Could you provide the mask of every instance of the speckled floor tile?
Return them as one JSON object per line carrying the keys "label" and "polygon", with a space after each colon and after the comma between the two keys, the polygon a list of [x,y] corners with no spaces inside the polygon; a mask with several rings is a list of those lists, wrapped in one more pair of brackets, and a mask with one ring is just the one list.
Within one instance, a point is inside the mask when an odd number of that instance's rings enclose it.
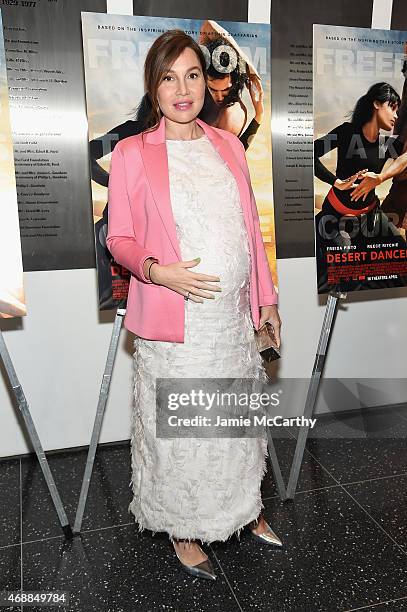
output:
{"label": "speckled floor tile", "polygon": [[407,595],[407,555],[402,552],[343,490],[338,488],[330,488],[323,491],[316,491],[297,495],[294,502],[282,502],[275,498],[267,501],[264,513],[270,525],[283,541],[284,548],[259,544],[246,533],[240,545],[234,540],[227,544],[215,543],[212,548],[227,575],[243,609],[265,612],[338,612]]}
{"label": "speckled floor tile", "polygon": [[[317,489],[323,487],[337,485],[337,483],[329,474],[305,449],[304,456],[298,480],[297,492]],[[296,439],[275,439],[274,443],[281,470],[282,475],[286,488],[288,484],[296,443]],[[268,460],[268,469],[262,483],[262,497],[264,499],[278,495],[273,472]]]}
{"label": "speckled floor tile", "polygon": [[[327,486],[334,486],[339,482],[347,482],[403,473],[407,473],[407,409],[402,417],[398,408],[368,410],[364,414],[352,415],[347,414],[323,416],[314,429],[310,429],[296,491],[305,491]],[[299,428],[291,427],[288,432],[296,439],[285,439],[273,438],[285,484],[287,487]],[[263,499],[277,495],[272,472],[269,470],[263,482]],[[389,437],[379,438],[380,431],[386,436],[398,436],[394,438]],[[382,461],[383,453],[386,453],[386,462]]]}
{"label": "speckled floor tile", "polygon": [[18,543],[20,542],[20,472],[19,459],[4,459],[0,461],[0,547]]}
{"label": "speckled floor tile", "polygon": [[[94,469],[88,496],[82,528],[91,529],[132,522],[127,509],[132,497],[129,485],[131,474],[129,445],[118,445],[113,447],[102,447],[97,451]],[[22,459],[23,538],[25,542],[47,537],[57,536],[62,533],[56,513],[38,463],[34,458]],[[86,460],[87,451],[69,451],[61,453],[48,455],[48,461],[70,522],[73,527]]]}
{"label": "speckled floor tile", "polygon": [[134,527],[123,527],[85,533],[65,545],[60,538],[41,542],[23,544],[24,585],[26,589],[50,589],[67,590],[71,592],[71,604],[63,610],[87,612],[155,612],[159,610],[175,612],[207,612],[218,609],[226,612],[239,611],[239,607],[220,569],[214,564],[218,577],[214,582],[195,579],[182,572],[167,536],[158,533],[153,537],[150,532],[139,533]]}
{"label": "speckled floor tile", "polygon": [[397,543],[404,547],[407,555],[407,476],[392,477],[369,481],[345,486],[345,488],[389,534]]}
{"label": "speckled floor tile", "polygon": [[349,610],[343,611],[346,612],[407,612],[407,597],[401,598],[384,602],[371,606]]}
{"label": "speckled floor tile", "polygon": [[308,439],[306,447],[315,459],[324,466],[334,479],[341,483],[347,483],[387,476],[407,474],[407,445],[406,440],[401,438],[393,439],[386,439]]}
{"label": "speckled floor tile", "polygon": [[[131,501],[129,445],[101,447],[98,452],[81,535],[70,543],[63,540],[57,518],[36,459],[22,460],[23,530],[25,543],[23,547],[24,589],[71,590],[72,604],[59,610],[89,612],[191,612],[233,611],[290,612],[348,612],[361,609],[370,612],[407,611],[407,487],[407,446],[404,438],[341,439],[340,434],[354,426],[335,418],[325,425],[324,433],[334,438],[312,437],[308,440],[294,501],[280,502],[270,466],[262,485],[266,519],[284,542],[284,549],[258,544],[245,533],[240,543],[235,536],[228,543],[213,543],[210,555],[219,561],[227,577],[217,568],[218,580],[214,583],[195,579],[183,574],[166,535],[139,532],[126,508]],[[50,464],[72,525],[75,516],[87,451],[73,451],[49,456]],[[0,572],[11,589],[19,588],[20,546],[0,549]],[[273,437],[284,480],[287,485],[296,439],[277,434]],[[407,422],[404,414],[392,416],[391,428],[403,432]],[[4,504],[3,515],[15,517],[12,494]],[[378,414],[368,428],[373,433],[379,431],[380,420],[388,416]],[[357,502],[389,533],[388,537],[360,507]],[[31,541],[51,536],[58,536],[46,541]],[[19,533],[17,522],[10,533]],[[390,539],[406,547],[405,552]],[[42,608],[23,608],[29,612]],[[339,483],[349,483],[343,490]],[[124,523],[131,525],[111,528]]]}
{"label": "speckled floor tile", "polygon": [[[18,545],[8,546],[0,549],[0,591],[15,591],[20,589],[21,583],[21,547],[19,543]],[[0,608],[2,612],[6,612],[10,611],[15,612],[20,608],[12,607],[5,607]]]}

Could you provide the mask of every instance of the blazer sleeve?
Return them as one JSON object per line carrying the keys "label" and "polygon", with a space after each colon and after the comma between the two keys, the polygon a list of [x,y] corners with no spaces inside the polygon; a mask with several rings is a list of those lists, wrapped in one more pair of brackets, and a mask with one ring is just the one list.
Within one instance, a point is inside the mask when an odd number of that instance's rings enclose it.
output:
{"label": "blazer sleeve", "polygon": [[133,223],[129,196],[128,192],[125,159],[119,142],[112,153],[108,189],[108,230],[106,242],[108,248],[115,260],[126,268],[136,277],[144,283],[152,283],[144,274],[143,265],[147,258],[153,258],[160,263],[158,259],[153,252],[145,248],[138,242]]}
{"label": "blazer sleeve", "polygon": [[239,149],[243,170],[247,179],[249,187],[251,204],[251,210],[253,221],[255,236],[255,245],[258,275],[259,302],[259,306],[273,305],[278,303],[278,296],[272,278],[265,248],[261,232],[258,212],[255,198],[251,183],[250,174],[248,166],[244,146],[237,137],[234,140]]}

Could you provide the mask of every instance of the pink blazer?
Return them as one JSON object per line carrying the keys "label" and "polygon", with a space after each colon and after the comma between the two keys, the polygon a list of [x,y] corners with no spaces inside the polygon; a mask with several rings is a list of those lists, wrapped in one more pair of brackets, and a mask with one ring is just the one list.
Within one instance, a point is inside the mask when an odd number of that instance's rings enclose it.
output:
{"label": "pink blazer", "polygon": [[[156,131],[145,133],[143,146],[141,134],[129,137],[117,143],[112,155],[109,184],[109,205],[107,245],[115,260],[126,267],[131,273],[125,322],[125,327],[141,338],[184,343],[185,300],[183,296],[163,286],[156,285],[147,279],[143,272],[143,264],[147,258],[154,257],[163,265],[182,260],[170,198],[169,180],[164,117]],[[260,229],[259,219],[243,145],[236,136],[224,130],[210,126],[197,118],[197,124],[201,126],[215,148],[228,165],[237,182],[247,232],[251,258],[250,293],[250,303],[252,318],[255,328],[259,328],[260,306],[277,304],[277,294],[273,284]]]}

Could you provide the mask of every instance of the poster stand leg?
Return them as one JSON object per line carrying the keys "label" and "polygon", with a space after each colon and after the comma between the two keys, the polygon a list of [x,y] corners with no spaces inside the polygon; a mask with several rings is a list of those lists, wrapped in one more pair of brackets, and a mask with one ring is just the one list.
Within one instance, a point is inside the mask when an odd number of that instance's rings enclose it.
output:
{"label": "poster stand leg", "polygon": [[281,500],[286,500],[286,490],[280,467],[275,448],[270,429],[271,428],[267,427],[268,446],[268,450],[273,472],[274,476],[274,480],[276,485],[277,490]]}
{"label": "poster stand leg", "polygon": [[[331,291],[329,295],[315,359],[311,378],[308,389],[303,416],[309,418],[313,415],[321,378],[325,362],[332,329],[340,298],[346,298],[347,294],[337,291]],[[293,499],[297,485],[300,469],[302,462],[309,429],[309,426],[302,426],[299,432],[288,484],[286,495],[286,499]]]}
{"label": "poster stand leg", "polygon": [[95,457],[107,401],[110,388],[111,378],[119,340],[123,319],[126,309],[118,309],[115,318],[104,372],[102,380],[96,414],[87,459],[76,515],[74,527],[74,535],[79,534],[81,530],[83,516],[92,474]]}
{"label": "poster stand leg", "polygon": [[7,375],[20,412],[24,420],[28,434],[36,454],[61,525],[64,534],[66,539],[72,539],[73,535],[61,498],[59,494],[47,460],[39,437],[33,421],[23,389],[19,381],[1,331],[0,332],[0,355],[4,364]]}

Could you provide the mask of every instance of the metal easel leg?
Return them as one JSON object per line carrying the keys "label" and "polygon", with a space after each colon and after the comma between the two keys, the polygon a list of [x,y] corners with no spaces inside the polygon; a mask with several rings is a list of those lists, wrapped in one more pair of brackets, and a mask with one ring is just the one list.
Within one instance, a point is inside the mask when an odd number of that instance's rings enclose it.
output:
{"label": "metal easel leg", "polygon": [[270,427],[267,427],[268,449],[270,459],[274,476],[274,480],[281,500],[284,500],[286,497],[286,490],[280,467],[275,448],[273,439],[271,434]]}
{"label": "metal easel leg", "polygon": [[118,309],[114,322],[106,363],[102,380],[97,408],[90,445],[88,452],[87,460],[76,515],[74,527],[74,533],[77,534],[81,532],[82,521],[92,474],[96,451],[101,429],[108,396],[109,392],[112,372],[117,350],[123,318],[126,312],[125,309]]}
{"label": "metal easel leg", "polygon": [[4,364],[17,404],[26,426],[28,434],[35,451],[55,508],[64,534],[67,539],[72,539],[73,536],[71,528],[53,477],[47,460],[39,437],[30,413],[27,401],[15,370],[1,331],[0,332],[0,354]]}
{"label": "metal easel leg", "polygon": [[[314,410],[321,377],[326,358],[327,350],[332,330],[334,320],[340,298],[346,298],[347,293],[335,292],[331,292],[328,297],[324,319],[322,327],[316,356],[303,413],[305,417],[312,417]],[[304,453],[309,427],[307,426],[302,426],[299,432],[288,484],[286,495],[286,499],[293,499],[294,497]]]}

